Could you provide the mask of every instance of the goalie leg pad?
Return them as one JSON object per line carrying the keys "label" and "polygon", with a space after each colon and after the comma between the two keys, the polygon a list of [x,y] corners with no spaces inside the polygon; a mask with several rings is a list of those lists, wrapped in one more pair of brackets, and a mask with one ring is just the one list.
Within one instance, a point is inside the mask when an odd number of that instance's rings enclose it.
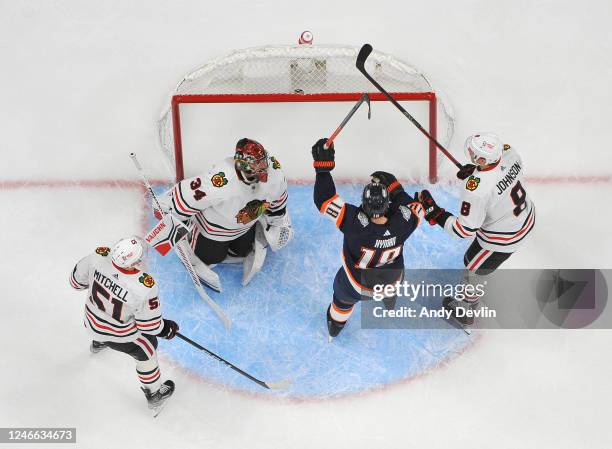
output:
{"label": "goalie leg pad", "polygon": [[257,222],[254,228],[254,236],[253,249],[246,257],[243,264],[243,274],[242,285],[245,286],[251,281],[255,274],[261,270],[267,254],[267,242],[263,230],[263,223]]}
{"label": "goalie leg pad", "polygon": [[[224,242],[215,242],[199,235],[196,244],[195,252],[187,251],[189,258],[198,277],[203,284],[216,291],[221,293],[221,283],[218,274],[213,271],[209,265],[222,261],[227,254],[228,243]],[[209,255],[205,259],[211,263],[206,263],[200,258]],[[219,260],[221,254],[224,256]],[[215,244],[222,244],[220,245],[213,245]]]}

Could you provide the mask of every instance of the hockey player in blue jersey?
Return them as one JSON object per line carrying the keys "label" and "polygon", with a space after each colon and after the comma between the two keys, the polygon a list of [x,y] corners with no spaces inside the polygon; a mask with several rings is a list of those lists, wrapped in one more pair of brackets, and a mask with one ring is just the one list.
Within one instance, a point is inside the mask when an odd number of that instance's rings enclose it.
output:
{"label": "hockey player in blue jersey", "polygon": [[[335,151],[333,143],[328,150],[324,147],[328,139],[322,138],[312,147],[313,165],[316,171],[316,179],[314,189],[314,202],[320,213],[332,220],[344,236],[342,254],[342,267],[338,270],[333,283],[333,299],[327,310],[327,322],[330,338],[336,337],[343,328],[350,316],[356,303],[365,299],[372,299],[374,286],[378,284],[394,284],[403,280],[404,269],[403,246],[405,241],[417,227],[423,214],[423,209],[420,203],[405,192],[401,185],[392,174],[380,171],[372,173],[372,181],[364,187],[362,197],[362,205],[358,206],[347,203],[337,195],[331,172],[335,166]],[[384,299],[386,308],[395,308],[395,295]]]}

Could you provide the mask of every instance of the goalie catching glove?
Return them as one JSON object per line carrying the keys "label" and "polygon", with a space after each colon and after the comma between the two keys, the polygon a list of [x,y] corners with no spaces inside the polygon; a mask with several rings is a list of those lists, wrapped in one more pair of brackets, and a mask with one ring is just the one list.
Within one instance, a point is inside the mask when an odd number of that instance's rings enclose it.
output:
{"label": "goalie catching glove", "polygon": [[425,219],[432,225],[438,224],[443,228],[446,221],[452,214],[439,207],[436,203],[430,192],[427,189],[415,194],[421,203],[424,209],[425,215]]}
{"label": "goalie catching glove", "polygon": [[328,140],[327,138],[322,138],[315,143],[312,148],[313,166],[317,173],[322,172],[329,172],[333,170],[335,166],[335,151],[333,141],[329,148],[325,149],[325,145]]}
{"label": "goalie catching glove", "polygon": [[262,225],[264,236],[270,247],[274,252],[278,251],[289,243],[293,237],[294,233],[288,212],[286,212],[281,215],[269,215],[265,214],[262,218]]}

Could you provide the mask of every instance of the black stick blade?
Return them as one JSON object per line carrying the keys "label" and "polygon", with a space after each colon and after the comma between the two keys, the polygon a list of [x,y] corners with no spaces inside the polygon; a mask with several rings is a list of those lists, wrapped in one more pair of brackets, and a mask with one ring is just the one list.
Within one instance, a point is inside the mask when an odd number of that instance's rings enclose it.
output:
{"label": "black stick blade", "polygon": [[363,45],[358,54],[356,62],[356,66],[359,70],[363,72],[365,69],[365,62],[373,50],[373,48],[369,43],[368,45],[367,43]]}

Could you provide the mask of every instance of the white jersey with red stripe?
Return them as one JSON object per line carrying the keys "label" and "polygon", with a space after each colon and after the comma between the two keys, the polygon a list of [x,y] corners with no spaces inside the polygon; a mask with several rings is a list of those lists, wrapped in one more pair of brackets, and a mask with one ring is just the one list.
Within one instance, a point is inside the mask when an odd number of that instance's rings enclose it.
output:
{"label": "white jersey with red stripe", "polygon": [[535,225],[535,207],[526,190],[524,179],[523,163],[517,151],[505,144],[501,159],[493,168],[485,170],[477,170],[466,180],[460,194],[460,213],[457,217],[451,216],[446,220],[444,227],[451,236],[458,238],[469,238],[475,236],[478,242],[485,250],[510,253],[517,250]]}
{"label": "white jersey with red stripe", "polygon": [[235,169],[233,157],[229,157],[213,167],[205,174],[186,179],[175,185],[162,202],[177,218],[184,221],[193,217],[196,225],[195,230],[211,240],[222,241],[231,241],[245,234],[257,221],[264,212],[272,213],[280,211],[286,207],[288,195],[287,190],[287,182],[279,162],[271,156],[267,182],[247,184],[240,179]]}
{"label": "white jersey with red stripe", "polygon": [[70,285],[77,290],[89,289],[85,309],[84,324],[91,334],[93,339],[99,341],[110,341],[120,343],[135,342],[143,334],[158,335],[163,328],[158,288],[152,276],[145,272],[137,270],[125,270],[115,265],[111,260],[109,247],[98,247],[95,252],[85,257],[78,262],[69,276]]}

